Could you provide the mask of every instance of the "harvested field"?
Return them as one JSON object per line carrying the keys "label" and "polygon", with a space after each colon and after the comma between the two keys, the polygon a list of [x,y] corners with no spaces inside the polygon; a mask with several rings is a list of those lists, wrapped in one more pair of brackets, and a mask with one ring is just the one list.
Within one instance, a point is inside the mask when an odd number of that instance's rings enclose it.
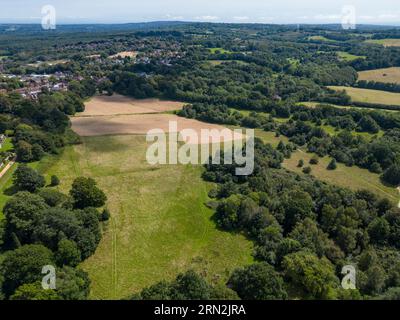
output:
{"label": "harvested field", "polygon": [[109,57],[113,59],[118,58],[126,58],[124,57],[135,58],[137,56],[137,52],[133,51],[122,51],[124,52],[120,52],[114,55],[113,55]]}
{"label": "harvested field", "polygon": [[372,81],[387,83],[400,83],[400,68],[398,67],[390,67],[392,68],[387,68],[371,70],[359,72],[359,80]]}
{"label": "harvested field", "polygon": [[[113,116],[95,117],[76,117],[71,119],[72,123],[72,129],[78,134],[83,137],[112,135],[131,134],[145,135],[151,130],[156,129],[160,129],[167,133],[181,132],[185,129],[194,129],[200,138],[201,129],[208,129],[225,130],[227,134],[221,138],[218,131],[212,134],[213,142],[230,141],[243,138],[240,134],[233,135],[232,131],[221,126],[201,122],[196,120],[184,118],[169,114],[142,114],[138,115]],[[176,122],[177,126],[176,130],[169,127],[170,122]],[[211,141],[198,141],[201,143],[207,143]],[[188,142],[197,143],[192,140]]]}
{"label": "harvested field", "polygon": [[400,105],[400,93],[396,93],[376,90],[364,89],[350,87],[338,86],[329,86],[329,88],[339,91],[344,90],[351,96],[352,100],[356,102],[371,103],[379,104],[394,105]]}
{"label": "harvested field", "polygon": [[91,116],[99,116],[122,115],[134,114],[157,113],[173,111],[183,109],[184,103],[172,101],[165,101],[157,99],[135,99],[120,95],[114,95],[112,96],[99,96],[95,97],[85,104],[85,111],[77,115],[78,117]]}

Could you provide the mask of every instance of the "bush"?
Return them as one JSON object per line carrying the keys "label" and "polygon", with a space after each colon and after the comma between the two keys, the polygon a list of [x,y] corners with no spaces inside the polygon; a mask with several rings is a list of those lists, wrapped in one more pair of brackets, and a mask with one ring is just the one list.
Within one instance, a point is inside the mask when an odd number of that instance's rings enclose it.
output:
{"label": "bush", "polygon": [[105,208],[102,212],[100,216],[100,221],[107,221],[109,220],[111,215],[109,209],[107,208]]}
{"label": "bush", "polygon": [[335,159],[332,159],[327,168],[329,170],[336,170],[337,168],[337,163]]}
{"label": "bush", "polygon": [[309,163],[312,165],[317,165],[319,162],[319,158],[317,156],[313,156]]}
{"label": "bush", "polygon": [[298,166],[300,168],[302,168],[304,165],[304,161],[302,158],[300,161],[299,159]]}
{"label": "bush", "polygon": [[72,185],[72,189],[70,190],[70,194],[74,201],[74,206],[79,209],[81,209],[89,207],[93,207],[97,208],[102,206],[106,203],[107,198],[103,191],[98,188],[94,179],[90,178],[80,177],[74,180]]}
{"label": "bush", "polygon": [[303,169],[303,173],[306,174],[310,174],[312,171],[311,167],[306,167]]}
{"label": "bush", "polygon": [[60,184],[60,180],[56,175],[52,175],[51,178],[51,186],[58,186]]}

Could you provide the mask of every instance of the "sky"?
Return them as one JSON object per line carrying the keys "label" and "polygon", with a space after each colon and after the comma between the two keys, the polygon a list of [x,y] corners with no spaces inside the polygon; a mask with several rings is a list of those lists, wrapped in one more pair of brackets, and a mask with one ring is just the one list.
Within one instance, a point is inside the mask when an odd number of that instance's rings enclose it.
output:
{"label": "sky", "polygon": [[253,23],[298,23],[302,24],[327,23],[341,23],[345,12],[355,12],[356,24],[383,24],[400,25],[400,0],[268,0],[44,0],[0,0],[0,23],[41,23],[43,15],[42,8],[46,5],[52,5],[55,9],[58,24],[73,23],[119,23],[161,21],[192,21],[215,22]]}

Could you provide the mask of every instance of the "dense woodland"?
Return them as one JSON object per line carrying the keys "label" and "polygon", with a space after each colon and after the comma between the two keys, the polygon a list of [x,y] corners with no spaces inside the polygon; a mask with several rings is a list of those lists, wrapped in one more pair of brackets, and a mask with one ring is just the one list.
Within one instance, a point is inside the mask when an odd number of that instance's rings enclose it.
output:
{"label": "dense woodland", "polygon": [[[358,166],[379,174],[386,185],[400,185],[400,114],[380,109],[399,110],[399,106],[374,105],[354,102],[345,92],[336,92],[326,87],[331,85],[348,86],[395,92],[400,92],[398,84],[358,81],[357,71],[396,66],[400,67],[400,48],[365,43],[372,35],[373,39],[400,38],[400,29],[362,26],[356,30],[343,31],[337,26],[290,26],[218,24],[155,23],[150,25],[100,26],[90,28],[67,26],[46,33],[33,26],[21,26],[11,33],[0,26],[0,131],[11,137],[19,166],[13,177],[12,197],[4,207],[4,218],[1,222],[0,299],[87,299],[91,285],[88,276],[78,264],[93,254],[101,238],[101,230],[111,214],[104,208],[106,196],[91,178],[77,177],[68,195],[54,190],[60,179],[53,177],[49,186],[40,174],[26,164],[60,152],[65,145],[81,142],[70,128],[69,116],[84,110],[84,100],[96,94],[121,94],[139,98],[155,97],[183,101],[188,104],[178,115],[207,122],[261,129],[289,137],[289,144],[280,143],[277,149],[256,141],[256,169],[250,177],[235,176],[235,165],[208,165],[203,176],[205,180],[215,183],[216,188],[210,192],[210,207],[215,208],[215,224],[226,232],[243,233],[254,242],[256,264],[233,271],[226,284],[215,284],[190,270],[169,282],[160,282],[131,296],[135,299],[400,299],[400,210],[389,201],[364,190],[354,192],[318,181],[310,176],[301,177],[281,169],[282,160],[301,146],[321,157],[329,154],[333,159],[328,169],[335,170],[337,162],[350,166]],[[17,91],[30,85],[22,78],[31,74],[50,74],[54,79],[61,74],[68,90],[57,92],[43,90],[36,99],[25,98]],[[42,265],[57,265],[61,286],[55,291],[42,291],[39,283]],[[342,266],[349,264],[357,265],[358,290],[342,290],[340,284]],[[109,58],[117,53],[126,50],[136,51],[136,58]],[[356,56],[350,60],[340,59],[340,52]],[[311,108],[301,102],[319,102],[318,106]],[[354,106],[359,108],[339,108],[331,105]],[[335,134],[327,132],[326,127],[335,129]]]}

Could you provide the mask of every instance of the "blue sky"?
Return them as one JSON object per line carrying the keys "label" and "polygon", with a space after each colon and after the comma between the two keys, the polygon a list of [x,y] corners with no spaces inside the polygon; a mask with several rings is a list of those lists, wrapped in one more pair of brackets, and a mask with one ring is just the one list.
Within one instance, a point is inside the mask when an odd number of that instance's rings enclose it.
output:
{"label": "blue sky", "polygon": [[341,23],[343,6],[352,5],[356,11],[357,23],[386,24],[400,25],[400,7],[399,0],[336,0],[332,1],[320,0],[139,0],[12,0],[0,0],[0,22],[20,23],[40,23],[42,6],[50,4],[56,8],[57,18],[57,23],[121,23],[166,20],[225,22],[280,23]]}

